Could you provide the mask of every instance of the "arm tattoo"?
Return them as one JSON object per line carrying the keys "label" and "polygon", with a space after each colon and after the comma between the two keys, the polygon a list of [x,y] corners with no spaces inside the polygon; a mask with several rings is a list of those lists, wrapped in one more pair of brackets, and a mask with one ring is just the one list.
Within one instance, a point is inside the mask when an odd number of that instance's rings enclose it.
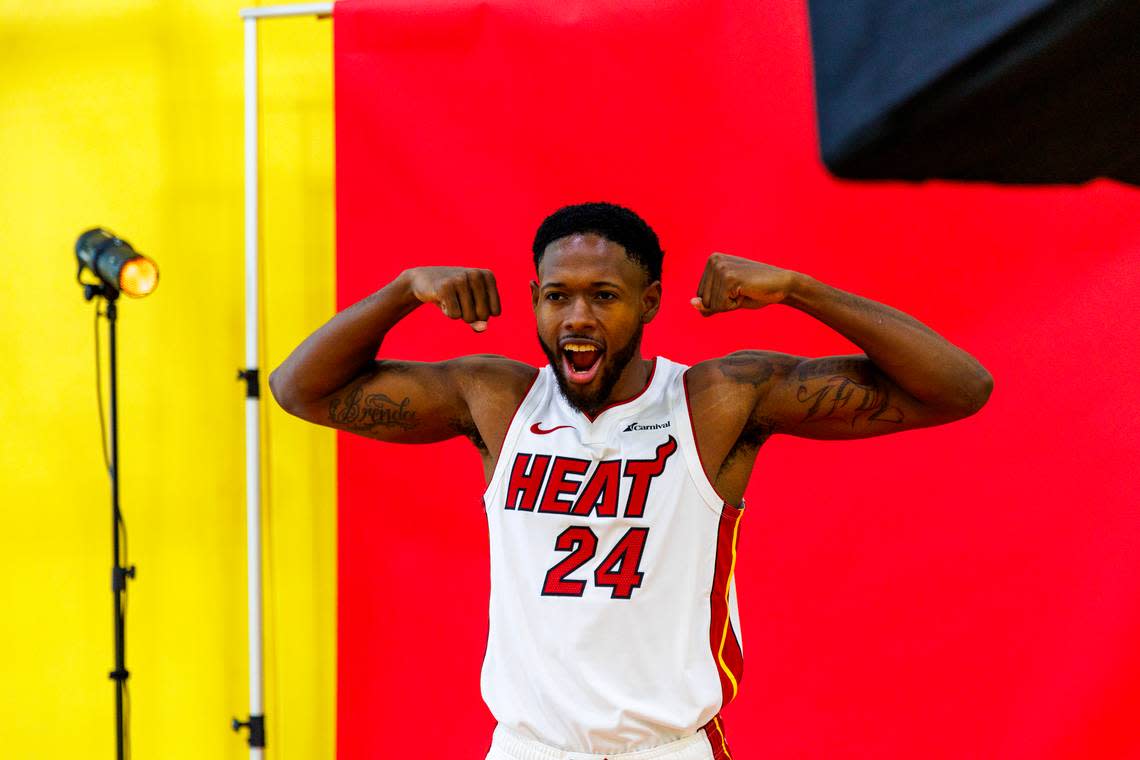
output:
{"label": "arm tattoo", "polygon": [[801,380],[805,380],[848,372],[858,372],[861,366],[866,362],[862,359],[854,359],[850,357],[837,357],[831,358],[815,359],[801,363],[797,368],[796,377]]}
{"label": "arm tattoo", "polygon": [[852,427],[865,415],[867,422],[887,422],[900,424],[904,421],[902,411],[897,407],[890,404],[890,390],[878,388],[872,384],[861,384],[846,376],[833,375],[814,391],[808,389],[807,385],[800,385],[797,391],[797,400],[810,406],[803,421],[833,419],[842,419],[849,414]]}
{"label": "arm tattoo", "polygon": [[329,415],[331,421],[357,431],[365,431],[383,427],[397,427],[407,431],[419,426],[415,411],[410,406],[410,398],[406,397],[399,403],[384,394],[376,393],[364,397],[363,387],[359,385],[344,398],[335,398],[330,402]]}
{"label": "arm tattoo", "polygon": [[723,358],[717,365],[723,377],[741,384],[750,384],[754,388],[758,388],[769,381],[776,372],[786,373],[798,363],[794,358],[774,356],[758,351],[740,351]]}

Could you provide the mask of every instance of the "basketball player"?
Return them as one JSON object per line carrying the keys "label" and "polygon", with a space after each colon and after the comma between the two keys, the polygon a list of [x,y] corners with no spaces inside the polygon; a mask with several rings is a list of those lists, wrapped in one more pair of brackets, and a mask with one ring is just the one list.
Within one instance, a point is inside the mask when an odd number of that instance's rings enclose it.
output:
{"label": "basketball player", "polygon": [[489,270],[448,267],[413,267],[370,296],[339,313],[296,348],[269,379],[273,395],[287,411],[309,421],[389,442],[427,443],[466,435],[483,458],[491,557],[490,629],[481,682],[483,697],[498,722],[487,760],[726,760],[731,757],[719,712],[738,692],[742,670],[741,636],[732,577],[744,493],[758,450],[768,437],[779,434],[821,439],[861,438],[951,422],[979,411],[991,392],[992,377],[976,360],[913,318],[893,308],[832,288],[804,274],[717,252],[709,258],[691,304],[703,315],[781,304],[799,309],[844,335],[864,351],[861,355],[808,358],[767,351],[741,351],[688,366],[640,353],[642,331],[660,309],[662,251],[651,227],[626,208],[600,203],[560,208],[540,225],[532,247],[538,278],[530,284],[539,342],[550,363],[541,369],[498,355],[475,355],[428,363],[375,358],[387,331],[424,303],[480,332],[501,311],[496,279]]}

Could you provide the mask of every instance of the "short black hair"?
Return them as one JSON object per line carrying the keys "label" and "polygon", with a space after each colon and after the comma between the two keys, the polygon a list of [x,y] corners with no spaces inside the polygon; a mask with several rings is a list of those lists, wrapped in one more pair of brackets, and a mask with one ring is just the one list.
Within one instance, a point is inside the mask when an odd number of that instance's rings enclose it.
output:
{"label": "short black hair", "polygon": [[632,210],[608,202],[591,202],[562,207],[547,217],[539,226],[532,247],[534,264],[537,271],[546,247],[553,241],[572,234],[593,233],[624,247],[630,260],[640,265],[646,272],[651,283],[660,280],[664,253],[660,246],[657,235],[649,225]]}

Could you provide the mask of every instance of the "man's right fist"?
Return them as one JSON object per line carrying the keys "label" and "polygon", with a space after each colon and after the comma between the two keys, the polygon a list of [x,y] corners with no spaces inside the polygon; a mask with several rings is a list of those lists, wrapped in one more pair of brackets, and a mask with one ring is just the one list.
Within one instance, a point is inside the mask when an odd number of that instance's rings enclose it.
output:
{"label": "man's right fist", "polygon": [[411,292],[420,302],[438,305],[445,316],[454,319],[462,319],[478,332],[485,330],[490,316],[499,316],[501,312],[500,300],[494,275],[490,270],[460,267],[429,266],[410,269],[405,272]]}

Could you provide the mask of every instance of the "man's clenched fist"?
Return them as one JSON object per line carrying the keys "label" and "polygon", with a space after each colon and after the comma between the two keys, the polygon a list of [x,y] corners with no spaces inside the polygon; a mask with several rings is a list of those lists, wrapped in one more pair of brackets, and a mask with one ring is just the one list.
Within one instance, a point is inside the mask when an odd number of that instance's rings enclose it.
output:
{"label": "man's clenched fist", "polygon": [[767,305],[782,302],[794,286],[798,273],[740,257],[714,252],[709,258],[697,289],[697,297],[691,299],[691,304],[704,316],[742,308],[757,309]]}
{"label": "man's clenched fist", "polygon": [[445,316],[454,319],[462,319],[478,332],[486,330],[488,317],[501,315],[500,300],[494,275],[490,270],[460,267],[429,266],[410,269],[405,272],[411,292],[420,302],[438,305]]}

